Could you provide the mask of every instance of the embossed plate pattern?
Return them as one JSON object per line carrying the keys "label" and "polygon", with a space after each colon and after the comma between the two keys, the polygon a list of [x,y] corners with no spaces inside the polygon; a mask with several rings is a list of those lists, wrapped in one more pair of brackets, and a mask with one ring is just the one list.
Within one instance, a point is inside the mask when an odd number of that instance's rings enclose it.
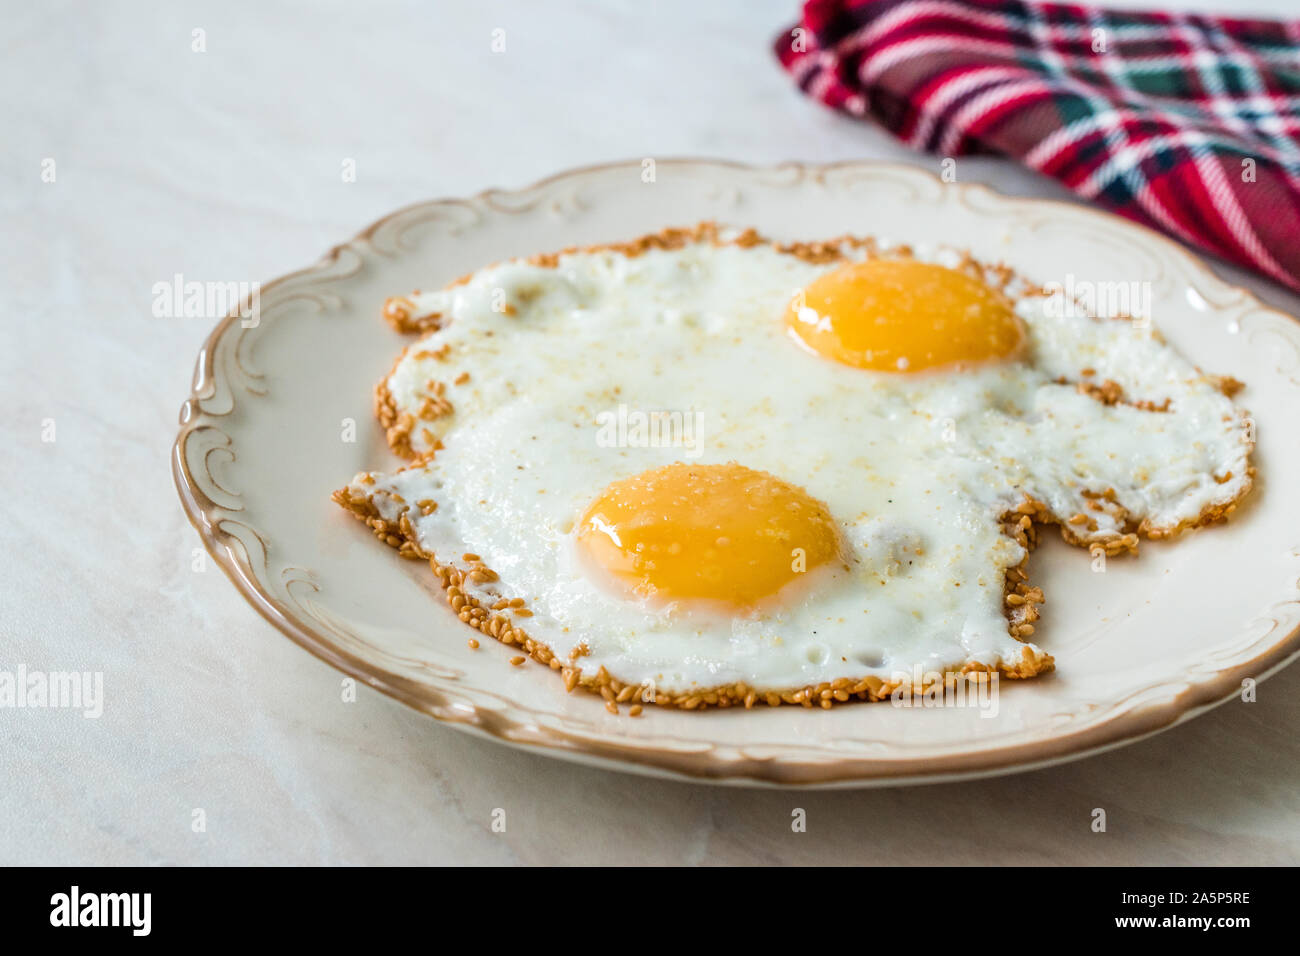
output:
{"label": "embossed plate pattern", "polygon": [[[237,316],[220,323],[203,348],[173,454],[173,469],[184,507],[213,555],[252,605],[285,634],[332,665],[417,709],[461,728],[582,762],[714,782],[849,786],[908,783],[1005,772],[1061,761],[1135,740],[1201,713],[1291,660],[1300,644],[1300,498],[1292,493],[1300,465],[1292,418],[1300,403],[1300,326],[1219,279],[1178,245],[1138,226],[1071,204],[1005,198],[979,186],[948,184],[910,167],[876,164],[751,168],[716,161],[658,161],[653,182],[643,182],[641,162],[615,164],[561,174],[527,189],[417,204],[386,217],[309,268],[262,287],[260,322],[246,329]],[[423,565],[399,561],[328,499],[357,470],[395,465],[370,410],[370,393],[404,342],[378,316],[385,296],[441,284],[491,261],[572,245],[621,239],[704,219],[752,227],[780,239],[810,239],[848,232],[970,248],[980,258],[1006,261],[1035,281],[1149,281],[1155,322],[1174,344],[1209,372],[1234,375],[1249,384],[1239,398],[1256,420],[1260,481],[1231,523],[1169,543],[1146,543],[1137,559],[1114,559],[1098,574],[1086,554],[1051,540],[1030,559],[1048,598],[1037,640],[1057,658],[1058,672],[1030,682],[1003,682],[995,717],[974,708],[905,709],[877,703],[810,711],[799,708],[681,712],[649,708],[643,718],[613,717],[594,696],[564,693],[560,680],[536,667],[510,668],[507,649],[487,641],[479,652],[467,648],[468,631],[445,607]],[[341,440],[349,420],[356,423],[356,441]]]}

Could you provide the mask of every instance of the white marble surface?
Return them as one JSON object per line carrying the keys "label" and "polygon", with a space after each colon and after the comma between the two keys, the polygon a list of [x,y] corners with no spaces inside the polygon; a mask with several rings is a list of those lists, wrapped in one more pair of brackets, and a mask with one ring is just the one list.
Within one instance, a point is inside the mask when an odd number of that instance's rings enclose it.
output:
{"label": "white marble surface", "polygon": [[[464,736],[364,688],[353,705],[339,702],[339,675],[279,635],[244,603],[217,568],[191,570],[197,539],[176,502],[167,459],[195,355],[212,321],[151,317],[152,285],[179,272],[191,278],[265,280],[305,264],[390,209],[420,199],[523,184],[563,168],[617,158],[707,154],[756,162],[881,157],[935,163],[801,99],[771,60],[769,40],[793,18],[794,2],[294,4],[187,2],[8,5],[4,15],[0,94],[6,126],[0,161],[5,346],[0,351],[0,451],[7,492],[0,507],[0,669],[102,671],[105,712],[95,721],[66,710],[0,710],[0,863],[820,863],[824,862],[1183,863],[1300,863],[1300,667],[1262,684],[1256,704],[1234,703],[1147,742],[1067,766],[982,782],[856,793],[719,790],[578,768]],[[1018,194],[1061,197],[1062,189],[998,160],[961,160],[960,176]],[[1298,298],[1225,267],[1221,271],[1286,310],[1300,313]],[[1107,808],[1108,832],[1090,832],[1092,808]],[[807,833],[791,832],[792,808],[808,810]],[[340,181],[344,159],[356,160],[356,183]],[[493,29],[505,29],[506,52],[491,52]],[[192,52],[192,30],[206,30],[206,52]],[[55,159],[56,182],[41,182],[44,159]],[[491,829],[495,809],[506,810],[506,832]],[[205,811],[206,832],[193,832],[194,810]],[[1284,0],[1249,9],[1285,11]]]}

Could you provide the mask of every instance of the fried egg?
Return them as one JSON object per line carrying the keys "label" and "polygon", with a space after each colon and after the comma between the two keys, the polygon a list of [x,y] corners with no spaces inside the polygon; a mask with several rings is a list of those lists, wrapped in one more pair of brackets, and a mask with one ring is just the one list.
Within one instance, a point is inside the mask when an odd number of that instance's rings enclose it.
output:
{"label": "fried egg", "polygon": [[1040,594],[1024,571],[1037,524],[1053,522],[1072,543],[1112,553],[1222,517],[1251,486],[1249,423],[1217,379],[1201,373],[1142,322],[1092,317],[1008,272],[943,247],[905,249],[857,239],[782,247],[746,233],[705,226],[644,241],[488,266],[447,289],[390,300],[385,313],[398,327],[423,330],[377,389],[377,410],[394,450],[412,461],[398,471],[361,473],[334,497],[410,555],[429,558],[462,619],[618,702],[644,687],[666,703],[822,703],[882,695],[917,673],[993,672],[1025,678],[1052,668],[1052,656],[1033,640]]}

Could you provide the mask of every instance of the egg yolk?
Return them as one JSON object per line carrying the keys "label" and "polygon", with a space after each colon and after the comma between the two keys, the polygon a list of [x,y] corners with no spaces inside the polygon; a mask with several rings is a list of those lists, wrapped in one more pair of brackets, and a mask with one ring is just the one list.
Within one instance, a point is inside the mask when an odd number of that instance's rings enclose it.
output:
{"label": "egg yolk", "polygon": [[791,303],[784,318],[788,329],[799,342],[822,356],[853,367],[890,372],[914,372],[942,366],[967,366],[1010,357],[1019,351],[1024,341],[1024,327],[1007,296],[965,272],[909,259],[876,259],[843,266],[812,281]]}
{"label": "egg yolk", "polygon": [[637,597],[669,601],[704,601],[739,609],[751,608],[809,571],[840,554],[840,534],[826,506],[802,489],[767,473],[736,464],[694,465],[679,463],[641,473],[608,486],[586,511],[576,532],[578,548],[591,565],[606,572],[619,587]]}

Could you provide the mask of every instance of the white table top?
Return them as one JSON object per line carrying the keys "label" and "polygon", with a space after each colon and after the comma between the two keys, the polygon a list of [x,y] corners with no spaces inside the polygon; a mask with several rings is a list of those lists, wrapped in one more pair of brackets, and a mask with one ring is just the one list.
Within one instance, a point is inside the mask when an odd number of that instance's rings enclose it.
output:
{"label": "white table top", "polygon": [[[832,115],[799,95],[769,54],[771,38],[795,18],[792,2],[324,4],[86,3],[74,13],[41,3],[7,11],[0,89],[4,117],[2,300],[8,344],[0,353],[0,446],[8,492],[1,507],[0,669],[102,671],[105,704],[98,720],[67,710],[0,709],[0,863],[880,863],[1300,863],[1300,666],[1261,684],[1257,703],[1232,703],[1163,735],[1103,756],[1019,776],[906,790],[812,793],[709,788],[585,769],[467,737],[363,687],[355,704],[340,704],[338,674],[281,636],[243,601],[212,561],[192,571],[197,538],[177,503],[167,460],[196,354],[212,320],[151,317],[152,285],[173,277],[268,279],[304,265],[386,212],[414,200],[524,184],[564,168],[612,159],[704,155],[758,162],[878,157],[933,165],[872,127]],[[1014,194],[1065,197],[1064,190],[1003,160],[961,159],[961,176]],[[1287,311],[1300,314],[1300,298],[1225,266],[1219,271]],[[807,809],[807,833],[791,832],[792,808]],[[1093,808],[1107,809],[1108,832],[1090,831]],[[1250,10],[1285,12],[1287,0],[1251,4]],[[356,160],[356,182],[341,181],[344,160]],[[495,809],[506,810],[506,833],[492,831]],[[495,28],[505,30],[505,53],[491,51]],[[193,52],[194,30],[205,30],[206,52]],[[57,178],[41,181],[49,157]]]}

